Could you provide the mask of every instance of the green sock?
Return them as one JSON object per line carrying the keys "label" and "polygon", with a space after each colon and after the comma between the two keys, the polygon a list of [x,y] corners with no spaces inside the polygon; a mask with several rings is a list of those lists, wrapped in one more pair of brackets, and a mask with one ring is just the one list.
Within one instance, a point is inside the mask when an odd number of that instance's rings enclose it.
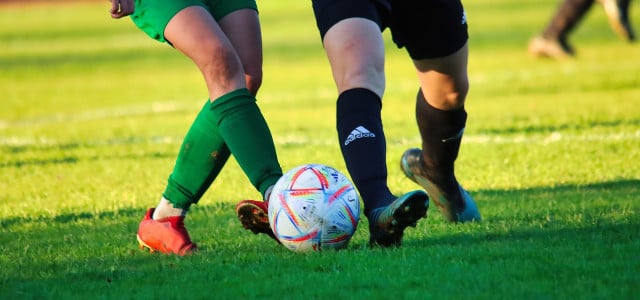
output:
{"label": "green sock", "polygon": [[184,139],[172,173],[169,178],[163,197],[168,200],[177,208],[188,209],[191,204],[197,203],[201,197],[215,179],[230,156],[230,151],[219,132],[215,122],[210,111],[210,103],[208,100],[192,124]]}
{"label": "green sock", "polygon": [[238,163],[256,189],[264,196],[267,189],[277,181],[282,175],[282,171],[278,161],[272,136],[265,120],[256,103],[255,97],[251,95],[247,89],[239,89],[215,100],[211,105],[211,112],[221,135],[236,159]]}

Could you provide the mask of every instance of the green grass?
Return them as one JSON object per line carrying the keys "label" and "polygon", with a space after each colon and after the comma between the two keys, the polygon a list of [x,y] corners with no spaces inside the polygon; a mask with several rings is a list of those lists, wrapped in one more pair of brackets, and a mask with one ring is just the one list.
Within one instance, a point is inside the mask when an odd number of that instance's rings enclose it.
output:
{"label": "green grass", "polygon": [[[612,33],[600,6],[595,7],[570,39],[578,51],[578,59],[560,62],[534,59],[526,54],[528,38],[541,31],[558,3],[551,0],[490,0],[465,2],[471,33],[469,121],[457,167],[459,178],[475,197],[485,219],[480,224],[448,225],[436,209],[414,229],[407,230],[402,249],[368,249],[367,221],[363,218],[351,243],[345,251],[304,254],[292,253],[263,236],[255,236],[243,230],[233,215],[237,200],[259,197],[233,159],[186,221],[202,251],[184,258],[139,252],[134,236],[145,209],[157,203],[184,133],[207,96],[203,81],[192,63],[169,47],[146,38],[128,19],[115,21],[107,17],[108,2],[0,6],[0,261],[0,299],[190,298],[195,299],[292,298],[337,299],[634,299],[640,292],[640,196],[640,46],[623,42]],[[271,127],[284,170],[309,161],[323,163],[345,170],[334,132],[334,103],[336,94],[308,1],[260,1],[265,45],[265,81],[258,100]],[[420,145],[412,109],[418,81],[405,53],[392,44],[386,32],[388,85],[383,110],[388,141],[389,184],[396,194],[418,188],[398,170],[398,158],[406,148]],[[640,7],[634,2],[632,19],[639,30]]]}

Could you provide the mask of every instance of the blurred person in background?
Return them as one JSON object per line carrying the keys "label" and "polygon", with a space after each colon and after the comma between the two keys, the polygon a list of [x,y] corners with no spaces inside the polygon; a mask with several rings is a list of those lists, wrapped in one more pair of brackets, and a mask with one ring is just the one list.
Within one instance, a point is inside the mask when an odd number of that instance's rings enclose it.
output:
{"label": "blurred person in background", "polygon": [[[573,47],[568,43],[568,37],[578,24],[591,8],[596,0],[565,0],[560,5],[548,25],[540,35],[533,38],[529,44],[529,53],[537,57],[547,57],[557,59],[573,57],[576,53]],[[629,18],[629,9],[631,0],[597,0],[602,4],[612,29],[623,39],[630,42],[635,41],[635,36]]]}

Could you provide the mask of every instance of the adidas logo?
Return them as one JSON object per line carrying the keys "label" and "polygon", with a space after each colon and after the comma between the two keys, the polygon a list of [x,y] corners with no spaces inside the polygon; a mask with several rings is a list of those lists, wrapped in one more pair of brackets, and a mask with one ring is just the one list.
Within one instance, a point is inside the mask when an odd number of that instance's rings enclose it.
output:
{"label": "adidas logo", "polygon": [[357,139],[362,138],[375,138],[375,134],[371,132],[362,126],[359,126],[353,130],[349,135],[344,142],[344,146],[346,146]]}

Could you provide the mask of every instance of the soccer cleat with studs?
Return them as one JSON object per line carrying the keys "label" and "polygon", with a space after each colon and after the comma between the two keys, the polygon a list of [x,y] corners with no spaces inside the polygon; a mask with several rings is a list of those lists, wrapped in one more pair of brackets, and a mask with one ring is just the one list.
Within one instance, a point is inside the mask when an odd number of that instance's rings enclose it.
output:
{"label": "soccer cleat with studs", "polygon": [[451,195],[447,194],[439,187],[427,178],[424,174],[424,165],[422,161],[422,153],[421,149],[413,148],[406,151],[402,156],[400,164],[405,175],[410,179],[424,188],[430,198],[443,214],[448,221],[453,222],[458,222],[481,221],[480,213],[473,199],[468,192],[458,185],[458,193]]}
{"label": "soccer cleat with studs", "polygon": [[244,228],[251,231],[255,234],[259,234],[261,233],[266,234],[274,240],[278,241],[271,229],[268,218],[268,202],[264,201],[248,200],[242,200],[236,206],[236,212],[239,220]]}
{"label": "soccer cleat with studs", "polygon": [[137,234],[137,240],[141,249],[148,249],[151,253],[158,252],[169,254],[175,254],[182,256],[192,253],[197,249],[196,244],[192,242],[184,225],[184,216],[178,216],[162,218],[157,220],[151,219],[155,208],[151,208],[146,213],[140,224]]}
{"label": "soccer cleat with studs", "polygon": [[370,246],[392,247],[396,247],[401,245],[403,234],[407,226],[415,227],[418,220],[427,216],[427,212],[429,205],[429,198],[425,192],[419,190],[407,193],[399,197],[387,206],[381,207],[373,210],[369,216],[370,242]]}

